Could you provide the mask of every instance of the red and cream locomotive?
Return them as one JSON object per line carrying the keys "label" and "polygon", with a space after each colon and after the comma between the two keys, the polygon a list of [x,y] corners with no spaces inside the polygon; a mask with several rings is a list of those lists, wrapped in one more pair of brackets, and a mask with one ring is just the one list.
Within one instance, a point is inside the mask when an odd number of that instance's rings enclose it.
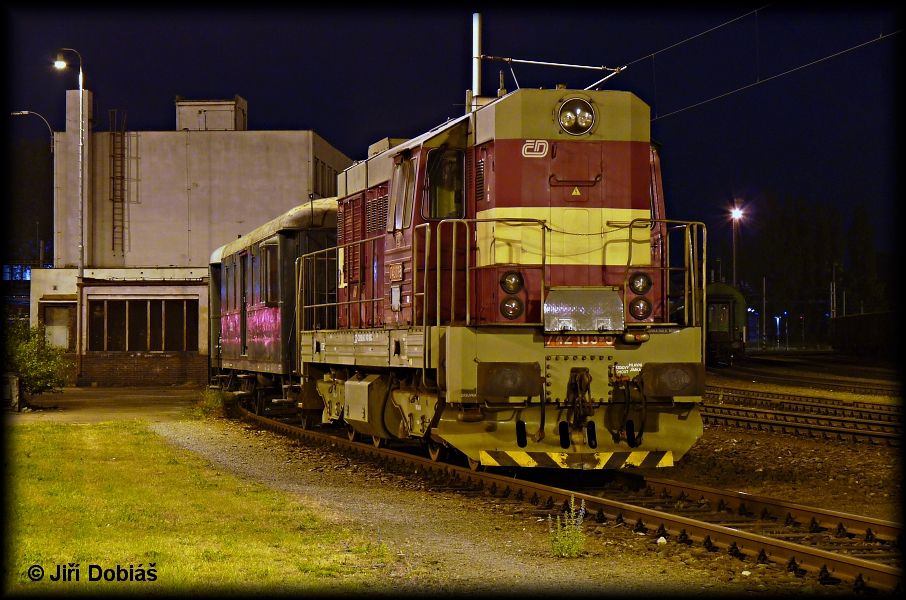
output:
{"label": "red and cream locomotive", "polygon": [[[285,216],[216,251],[211,281],[227,293],[220,303],[221,367],[226,373],[250,376],[252,354],[274,353],[270,371],[254,379],[286,392],[279,395],[299,407],[304,422],[340,423],[377,444],[400,439],[422,440],[434,460],[451,450],[465,455],[470,465],[612,469],[628,466],[672,466],[703,433],[698,407],[703,392],[705,233],[703,224],[666,219],[658,153],[650,138],[650,108],[631,92],[557,89],[515,89],[408,141],[386,140],[370,147],[368,157],[339,174],[337,200],[318,200],[294,209],[295,221]],[[261,288],[256,306],[228,293],[239,277],[257,277]],[[230,264],[232,280],[219,270]]]}

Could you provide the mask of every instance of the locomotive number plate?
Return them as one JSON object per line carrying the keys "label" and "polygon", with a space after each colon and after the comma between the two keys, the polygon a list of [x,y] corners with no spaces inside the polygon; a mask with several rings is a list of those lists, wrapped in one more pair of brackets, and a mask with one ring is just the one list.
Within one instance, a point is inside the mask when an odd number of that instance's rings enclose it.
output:
{"label": "locomotive number plate", "polygon": [[544,343],[545,347],[613,347],[615,341],[614,336],[604,335],[560,334],[545,336]]}

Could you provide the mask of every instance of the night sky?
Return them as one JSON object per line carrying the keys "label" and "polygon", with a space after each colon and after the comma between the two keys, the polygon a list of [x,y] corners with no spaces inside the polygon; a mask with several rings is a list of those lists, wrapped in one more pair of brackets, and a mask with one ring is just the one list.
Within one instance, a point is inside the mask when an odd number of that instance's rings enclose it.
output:
{"label": "night sky", "polygon": [[[714,239],[729,239],[728,207],[736,197],[746,206],[750,227],[755,227],[765,193],[798,196],[839,207],[846,215],[854,203],[871,206],[880,250],[891,250],[898,242],[893,233],[898,152],[896,146],[898,90],[895,84],[901,40],[899,11],[884,5],[813,10],[781,6],[630,10],[571,6],[555,12],[509,9],[482,10],[484,54],[536,61],[630,67],[603,87],[632,91],[652,106],[652,137],[661,145],[667,210],[671,218],[705,220]],[[364,159],[368,145],[384,137],[412,137],[463,111],[466,88],[471,87],[472,10],[405,11],[393,8],[379,12],[235,11],[78,10],[7,8],[7,109],[39,112],[58,130],[64,128],[64,91],[77,88],[77,71],[59,72],[51,67],[58,47],[77,48],[84,60],[85,86],[95,94],[95,129],[109,130],[108,109],[125,111],[128,130],[175,130],[175,96],[191,99],[226,99],[238,94],[248,100],[250,130],[314,130],[353,159]],[[521,87],[552,87],[558,83],[584,88],[602,77],[597,71],[516,65],[515,74]],[[8,117],[10,151],[16,153],[20,139],[49,142],[47,127],[36,117]],[[34,239],[37,216],[41,236],[50,240],[50,207],[12,216]],[[505,69],[507,90],[517,87],[505,64],[486,62],[483,71],[483,95],[496,95],[499,69]],[[744,243],[747,225],[739,231]]]}

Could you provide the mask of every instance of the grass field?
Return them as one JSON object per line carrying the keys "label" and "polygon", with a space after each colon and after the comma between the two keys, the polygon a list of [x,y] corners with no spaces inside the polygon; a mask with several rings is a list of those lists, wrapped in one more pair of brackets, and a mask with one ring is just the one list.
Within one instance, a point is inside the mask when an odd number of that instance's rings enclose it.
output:
{"label": "grass field", "polygon": [[[394,562],[389,550],[358,533],[333,524],[327,527],[317,513],[295,497],[234,476],[213,467],[195,455],[168,446],[140,421],[91,424],[31,423],[5,424],[6,442],[7,509],[4,593],[26,594],[131,592],[144,593],[176,592],[321,591],[365,591]],[[51,581],[61,564],[71,580]],[[38,565],[45,572],[41,581],[30,580]],[[118,579],[146,579],[142,581],[105,581],[103,575]],[[100,574],[101,581],[89,581],[90,576]]]}

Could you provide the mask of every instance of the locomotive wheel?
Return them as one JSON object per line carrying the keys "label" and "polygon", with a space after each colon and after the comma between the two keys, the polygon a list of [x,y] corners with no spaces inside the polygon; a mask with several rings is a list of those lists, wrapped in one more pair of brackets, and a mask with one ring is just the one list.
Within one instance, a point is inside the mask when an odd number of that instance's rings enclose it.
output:
{"label": "locomotive wheel", "polygon": [[427,442],[427,446],[429,457],[433,462],[438,462],[442,460],[446,457],[446,449],[443,445],[433,441],[432,439]]}
{"label": "locomotive wheel", "polygon": [[300,425],[302,429],[308,430],[312,428],[315,424],[313,415],[307,415],[304,411],[300,411]]}
{"label": "locomotive wheel", "polygon": [[347,438],[351,441],[356,441],[358,433],[353,429],[351,425],[347,424],[346,427]]}
{"label": "locomotive wheel", "polygon": [[372,435],[372,442],[374,447],[376,448],[380,448],[386,446],[385,441],[381,437]]}

